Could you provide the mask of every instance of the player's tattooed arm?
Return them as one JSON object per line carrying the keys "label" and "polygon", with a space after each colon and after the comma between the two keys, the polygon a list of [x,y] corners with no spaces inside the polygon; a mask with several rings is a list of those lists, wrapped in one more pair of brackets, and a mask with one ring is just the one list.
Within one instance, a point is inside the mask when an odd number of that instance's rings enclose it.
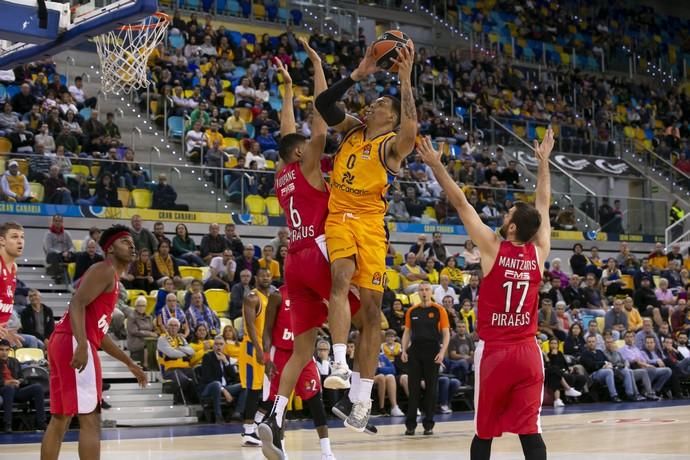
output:
{"label": "player's tattooed arm", "polygon": [[412,44],[411,48],[405,47],[398,49],[399,56],[396,60],[400,82],[401,102],[401,111],[400,128],[398,133],[395,138],[395,144],[391,147],[392,155],[387,155],[392,164],[387,164],[390,168],[397,171],[403,159],[409,155],[414,148],[417,134],[417,114],[411,82],[411,75],[414,64],[414,48]]}

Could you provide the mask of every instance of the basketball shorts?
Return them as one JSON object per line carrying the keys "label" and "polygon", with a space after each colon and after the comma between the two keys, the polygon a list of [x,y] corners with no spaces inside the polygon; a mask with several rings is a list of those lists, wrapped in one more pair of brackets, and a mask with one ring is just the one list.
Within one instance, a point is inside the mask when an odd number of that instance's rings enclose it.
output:
{"label": "basketball shorts", "polygon": [[240,343],[240,350],[238,358],[238,364],[240,379],[240,381],[242,388],[250,390],[261,390],[263,385],[264,373],[264,366],[258,363],[256,349],[251,342],[245,340]]}
{"label": "basketball shorts", "polygon": [[[294,394],[299,397],[305,402],[321,392],[320,376],[313,358],[301,371],[294,389]],[[280,377],[293,351],[272,347],[271,352],[271,359],[275,366],[276,371],[269,381],[267,376],[265,376],[263,391],[263,399],[266,401],[273,401],[278,391],[280,383]]]}
{"label": "basketball shorts", "polygon": [[480,340],[475,351],[475,430],[478,437],[484,439],[499,437],[504,433],[527,434],[541,433],[540,415],[544,388],[544,373],[541,349],[534,338],[514,344],[498,343],[486,343]]}
{"label": "basketball shorts", "polygon": [[102,397],[102,379],[101,364],[97,352],[97,347],[90,343],[88,349],[88,361],[85,369],[81,372],[70,366],[74,351],[77,346],[76,339],[70,334],[56,333],[51,336],[48,347],[48,353],[50,372],[50,413],[58,415],[74,416],[80,414],[90,414],[99,408]]}
{"label": "basketball shorts", "polygon": [[385,262],[388,246],[388,233],[382,218],[363,216],[352,216],[345,214],[329,214],[325,224],[325,231],[330,261],[354,256],[357,268],[351,283],[362,289],[368,289],[380,292],[384,290],[386,266]]}
{"label": "basketball shorts", "polygon": [[[321,327],[328,318],[328,309],[327,302],[330,296],[331,284],[330,265],[328,261],[325,246],[325,240],[322,245],[309,247],[288,254],[284,271],[290,304],[292,333],[296,336],[303,334],[311,329]],[[351,292],[349,296],[350,309],[353,317],[359,311],[360,301],[355,293]]]}

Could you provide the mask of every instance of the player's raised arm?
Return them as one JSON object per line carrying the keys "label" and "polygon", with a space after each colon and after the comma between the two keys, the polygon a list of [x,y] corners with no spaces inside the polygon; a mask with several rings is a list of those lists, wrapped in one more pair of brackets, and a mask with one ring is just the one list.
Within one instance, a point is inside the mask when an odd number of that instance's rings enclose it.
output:
{"label": "player's raised arm", "polygon": [[[305,147],[305,151],[302,157],[302,170],[305,175],[309,175],[315,173],[321,175],[320,162],[325,146],[328,126],[319,112],[315,110],[311,132],[311,138]],[[321,59],[316,51],[310,47],[306,40],[299,39],[314,67],[314,97],[316,98],[327,89],[327,84],[323,68]]]}
{"label": "player's raised arm", "polygon": [[245,332],[249,337],[256,350],[256,358],[259,364],[263,364],[263,349],[257,333],[255,325],[256,319],[256,312],[257,308],[260,304],[260,300],[257,294],[251,291],[245,298],[243,302],[243,308],[244,326]]}
{"label": "player's raised arm", "polygon": [[400,80],[401,102],[401,106],[400,129],[396,136],[387,153],[386,158],[391,158],[396,164],[388,166],[395,170],[399,169],[400,162],[411,153],[415,146],[417,131],[417,115],[414,97],[411,84],[412,70],[414,63],[414,46],[410,40],[410,45],[398,49],[398,56],[395,61],[398,66],[398,75]]}
{"label": "player's raised arm", "polygon": [[285,89],[282,102],[282,106],[280,120],[280,136],[283,137],[296,131],[296,123],[294,113],[294,107],[293,103],[294,95],[292,87],[292,79],[287,68],[279,58],[274,58],[274,63],[277,70],[283,77],[283,82]]}
{"label": "player's raised arm", "polygon": [[445,192],[449,201],[457,211],[461,220],[473,242],[478,246],[482,254],[487,256],[493,262],[497,249],[496,244],[498,239],[495,233],[486,225],[482,221],[477,212],[467,200],[465,195],[458,185],[454,182],[441,161],[441,153],[434,149],[430,138],[426,135],[417,146],[417,151],[423,160],[432,170],[437,180]]}
{"label": "player's raised arm", "polygon": [[347,114],[337,106],[337,102],[344,96],[347,91],[359,81],[378,71],[373,53],[373,47],[370,45],[367,50],[364,58],[350,76],[340,80],[324,91],[315,99],[315,107],[324,119],[328,126],[332,127],[341,132],[346,132],[361,124],[360,120],[352,116]]}
{"label": "player's raised arm", "polygon": [[72,368],[77,369],[81,372],[85,369],[88,361],[88,342],[86,334],[85,321],[85,309],[90,304],[101,294],[107,290],[111,285],[114,278],[114,268],[109,264],[101,262],[91,267],[83,276],[77,290],[71,300],[69,304],[70,323],[72,332],[77,344],[71,363]]}
{"label": "player's raised arm", "polygon": [[534,243],[540,251],[540,260],[545,260],[550,250],[550,238],[551,230],[549,214],[549,210],[551,199],[551,188],[549,158],[554,146],[554,133],[550,126],[546,132],[544,138],[541,143],[534,139],[534,149],[538,164],[537,182],[536,193],[535,206],[541,217],[541,223],[535,237]]}

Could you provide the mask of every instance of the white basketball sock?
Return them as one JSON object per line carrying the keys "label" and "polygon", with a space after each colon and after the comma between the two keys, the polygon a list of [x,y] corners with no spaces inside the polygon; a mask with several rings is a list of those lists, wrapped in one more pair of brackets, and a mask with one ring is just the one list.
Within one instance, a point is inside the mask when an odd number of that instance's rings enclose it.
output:
{"label": "white basketball sock", "polygon": [[351,402],[359,401],[360,377],[360,372],[354,371],[353,370],[351,378],[351,386],[349,390],[348,396]]}
{"label": "white basketball sock", "polygon": [[321,438],[320,441],[321,450],[323,455],[332,455],[331,447],[329,438]]}
{"label": "white basketball sock", "polygon": [[359,387],[359,401],[367,401],[371,399],[371,394],[373,386],[373,379],[367,379],[361,378]]}
{"label": "white basketball sock", "polygon": [[334,358],[334,362],[337,364],[343,365],[347,368],[346,355],[346,348],[347,350],[346,344],[334,344],[332,348],[333,348]]}
{"label": "white basketball sock", "polygon": [[289,401],[289,399],[283,396],[277,395],[275,403],[273,412],[275,415],[278,426],[282,428],[283,420],[286,407]]}

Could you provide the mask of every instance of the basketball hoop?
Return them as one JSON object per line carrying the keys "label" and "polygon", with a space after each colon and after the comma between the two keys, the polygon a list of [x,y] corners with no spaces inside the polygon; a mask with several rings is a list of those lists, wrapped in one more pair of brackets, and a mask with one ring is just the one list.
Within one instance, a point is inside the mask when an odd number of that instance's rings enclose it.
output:
{"label": "basketball hoop", "polygon": [[150,55],[162,40],[170,22],[170,18],[166,13],[158,12],[139,23],[119,27],[107,33],[94,37],[101,65],[101,81],[103,91],[116,94],[123,93],[127,94],[138,89],[148,86],[147,69],[147,63]]}

